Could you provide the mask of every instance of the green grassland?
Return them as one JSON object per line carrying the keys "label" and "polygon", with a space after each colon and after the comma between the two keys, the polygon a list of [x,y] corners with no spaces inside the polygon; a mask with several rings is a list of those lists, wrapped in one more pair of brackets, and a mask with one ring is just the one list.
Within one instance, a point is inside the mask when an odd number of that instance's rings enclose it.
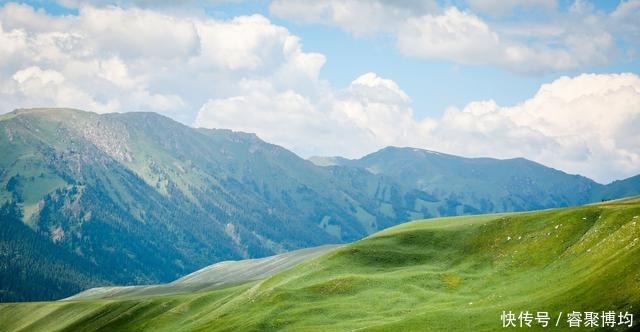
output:
{"label": "green grassland", "polygon": [[[559,312],[582,311],[627,311],[635,315],[635,325],[640,321],[640,199],[633,198],[577,207],[531,212],[442,218],[412,222],[391,228],[303,263],[265,279],[227,288],[166,296],[138,297],[116,300],[74,301],[0,304],[0,329],[10,331],[76,331],[87,330],[116,331],[120,330],[187,331],[289,330],[294,331],[489,331],[502,330],[501,311],[548,311],[552,317],[552,326]],[[528,330],[568,330],[565,318],[558,327],[541,328],[534,323]],[[569,329],[583,332],[589,328]]]}

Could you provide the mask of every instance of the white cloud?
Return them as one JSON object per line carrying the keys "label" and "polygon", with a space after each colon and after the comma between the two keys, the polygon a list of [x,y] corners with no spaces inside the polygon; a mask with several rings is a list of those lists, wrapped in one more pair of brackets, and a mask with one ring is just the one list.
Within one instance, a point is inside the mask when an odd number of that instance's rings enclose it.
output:
{"label": "white cloud", "polygon": [[[79,4],[78,15],[55,16],[29,6],[10,3],[0,7],[0,85],[4,87],[0,94],[2,112],[34,104],[36,100],[44,106],[74,107],[97,111],[149,110],[167,114],[183,122],[192,123],[201,104],[211,98],[221,98],[236,94],[243,89],[241,83],[244,79],[269,81],[279,88],[288,87],[295,91],[309,93],[316,88],[319,72],[326,59],[322,54],[304,52],[300,40],[285,28],[273,24],[261,15],[241,16],[226,20],[218,20],[194,11],[176,14],[151,9],[89,6]],[[39,68],[44,73],[56,72],[65,80],[54,89],[51,81],[48,89],[28,89],[28,100],[24,87],[15,82],[13,75],[28,68]],[[20,98],[10,94],[20,94]]]}
{"label": "white cloud", "polygon": [[450,8],[440,15],[427,15],[408,19],[397,32],[397,43],[399,50],[406,54],[419,57],[452,59],[462,63],[482,63],[500,57],[500,41],[498,35],[490,29],[486,23],[476,16],[468,13],[462,12],[455,8]]}
{"label": "white cloud", "polygon": [[[385,33],[394,37],[398,49],[405,55],[429,59],[443,59],[464,64],[496,66],[520,73],[535,74],[579,69],[592,65],[606,64],[619,55],[622,46],[616,43],[617,38],[624,39],[633,46],[627,52],[629,57],[636,57],[637,37],[640,25],[636,18],[640,0],[621,2],[617,9],[610,14],[603,13],[580,1],[576,1],[569,10],[560,10],[555,0],[538,0],[516,1],[512,0],[488,1],[467,0],[468,8],[464,9],[457,7],[438,8],[435,2],[428,1],[416,8],[417,1],[412,1],[408,4],[373,0],[328,0],[311,2],[298,0],[274,0],[270,7],[271,13],[279,17],[301,22],[326,24],[339,27],[357,36],[375,33]],[[477,14],[487,13],[494,16],[515,15],[520,15],[517,20],[494,20]],[[531,9],[539,9],[543,15],[527,15]]]}
{"label": "white cloud", "polygon": [[397,83],[392,80],[379,77],[374,72],[369,72],[355,79],[348,88],[350,95],[377,102],[399,104],[404,104],[409,102],[410,100],[409,96],[401,89]]}
{"label": "white cloud", "polygon": [[571,70],[594,64],[606,64],[614,54],[614,41],[612,35],[602,28],[605,18],[589,14],[575,14],[565,22],[550,25],[546,24],[519,27],[503,26],[497,31],[477,15],[459,10],[453,7],[437,15],[427,15],[410,18],[397,30],[397,47],[404,54],[417,57],[446,59],[465,64],[491,65],[505,68],[515,72],[533,74],[555,71]]}
{"label": "white cloud", "polygon": [[376,0],[326,0],[314,1],[292,0],[275,0],[270,3],[269,10],[274,15],[300,22],[326,24],[339,26],[356,35],[364,35],[376,32],[392,32],[401,21],[416,14],[432,12],[437,9],[436,1],[426,0],[388,1]]}
{"label": "white cloud", "polygon": [[282,145],[306,156],[322,154],[338,154],[354,158],[365,152],[370,152],[390,144],[409,143],[412,132],[416,132],[421,125],[413,120],[413,114],[409,105],[410,99],[395,82],[380,77],[373,73],[367,73],[357,78],[345,89],[338,91],[325,90],[316,98],[305,97],[291,90],[278,90],[273,84],[263,81],[246,81],[242,83],[243,89],[241,94],[228,98],[210,100],[200,109],[195,125],[210,128],[228,128],[248,132],[254,132],[267,141]]}
{"label": "white cloud", "polygon": [[415,120],[413,116],[413,111],[410,106],[410,98],[394,81],[382,78],[373,73],[367,73],[357,78],[345,89],[337,93],[330,106],[330,113],[333,119],[343,124],[347,123],[356,130],[369,136],[369,145],[373,148],[368,151],[360,149],[358,155],[389,145],[411,145],[416,143],[415,134],[429,128],[430,123],[426,122],[422,123]]}
{"label": "white cloud", "polygon": [[333,119],[331,115],[306,97],[291,90],[279,91],[269,82],[263,81],[245,81],[241,83],[242,89],[241,94],[227,98],[213,99],[204,104],[199,111],[195,124],[196,127],[217,128],[228,128],[241,131],[256,133],[262,138],[270,142],[282,145],[299,153],[310,155],[325,152],[329,150],[351,153],[360,152],[360,148],[371,148],[369,141],[373,138],[361,133],[349,123],[341,123]]}
{"label": "white cloud", "polygon": [[299,37],[288,35],[284,41],[283,46],[283,54],[286,60],[285,64],[282,66],[276,74],[283,81],[295,86],[295,84],[301,83],[299,79],[313,81],[317,81],[319,77],[319,73],[326,61],[326,59],[324,55],[317,53],[303,53]]}
{"label": "white cloud", "polygon": [[271,60],[279,61],[278,57],[282,57],[282,46],[288,34],[287,30],[281,27],[273,25],[265,18],[259,15],[235,17],[232,21],[221,22],[210,20],[198,24],[198,32],[202,39],[202,47],[199,60],[217,67],[224,67],[232,70],[239,69],[258,69],[272,64],[266,62]]}
{"label": "white cloud", "polygon": [[13,74],[11,82],[5,82],[0,92],[3,95],[9,95],[11,99],[2,101],[5,103],[20,100],[25,107],[45,107],[53,104],[58,105],[75,105],[80,108],[90,109],[100,113],[115,111],[119,106],[118,102],[113,99],[103,103],[97,101],[73,84],[66,81],[62,74],[54,70],[43,70],[35,65],[21,70]]}
{"label": "white cloud", "polygon": [[640,132],[634,128],[640,121],[640,77],[634,74],[585,74],[573,78],[563,77],[541,87],[535,96],[518,105],[511,107],[501,107],[491,101],[471,103],[461,110],[451,108],[440,121],[434,135],[451,137],[446,148],[452,152],[475,155],[489,155],[507,157],[523,156],[567,171],[587,175],[601,181],[633,175],[640,171]]}
{"label": "white cloud", "polygon": [[550,47],[542,43],[528,44],[506,40],[479,17],[469,12],[464,12],[452,7],[437,15],[426,15],[407,19],[397,32],[397,48],[404,54],[417,57],[447,59],[460,63],[501,66],[517,72],[528,73],[538,73],[548,71],[574,69],[590,63],[601,63],[606,61],[606,55],[612,44],[611,37],[604,32],[592,33],[574,33],[563,36],[562,47]]}
{"label": "white cloud", "polygon": [[17,60],[27,47],[26,43],[26,39],[24,31],[17,30],[7,31],[3,28],[2,22],[0,20],[0,45],[3,45],[0,48],[0,68],[4,68],[9,65],[13,62]]}
{"label": "white cloud", "polygon": [[[192,20],[172,16],[154,11],[144,10],[135,8],[123,9],[116,7],[101,8],[81,7],[77,24],[82,27],[77,33],[91,38],[84,41],[95,48],[96,52],[107,53],[116,53],[123,58],[168,59],[189,57],[198,51],[199,39]],[[71,23],[71,19],[64,23]]]}

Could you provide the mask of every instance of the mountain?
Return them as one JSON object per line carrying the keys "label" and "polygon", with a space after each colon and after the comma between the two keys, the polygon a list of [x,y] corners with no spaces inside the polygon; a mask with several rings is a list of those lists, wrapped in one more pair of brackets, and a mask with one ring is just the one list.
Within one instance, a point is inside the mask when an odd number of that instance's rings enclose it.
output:
{"label": "mountain", "polygon": [[[543,327],[533,318],[531,330],[568,330],[567,312],[615,312],[615,331],[633,330],[626,324],[619,324],[618,313],[634,314],[634,328],[640,311],[640,262],[637,258],[640,253],[640,198],[627,199],[577,207],[530,212],[454,217],[411,222],[385,230],[355,243],[336,248],[258,281],[201,291],[155,296],[130,296],[108,300],[79,300],[33,303],[0,304],[0,319],[7,331],[133,330],[138,331],[269,331],[273,330],[308,331],[398,330],[403,331],[494,331],[502,329],[501,314],[514,313],[518,325],[519,312],[547,312],[550,318],[549,327]],[[580,331],[602,331],[602,325],[589,327],[582,325]]]}
{"label": "mountain", "polygon": [[[0,252],[0,301],[57,299],[95,286],[165,283],[217,261],[263,257],[305,247],[352,241],[407,220],[438,216],[524,210],[565,206],[600,200],[602,186],[583,177],[569,175],[526,160],[467,159],[411,149],[386,148],[358,161],[336,158],[336,162],[349,165],[321,167],[299,157],[284,148],[264,142],[254,135],[226,130],[194,129],[154,113],[98,114],[68,109],[26,109],[0,115],[0,204],[13,205],[0,220],[2,228],[19,228],[29,246],[22,244],[8,231],[2,233],[1,243],[6,249]],[[635,183],[608,192],[612,196],[633,192]],[[10,220],[22,220],[22,226]]]}
{"label": "mountain", "polygon": [[0,189],[0,202],[17,201],[25,225],[42,239],[66,252],[64,264],[88,263],[93,277],[72,289],[62,288],[52,279],[52,294],[17,294],[12,288],[21,281],[8,271],[18,270],[28,274],[28,267],[8,259],[0,272],[6,279],[0,300],[39,299],[63,297],[86,287],[108,284],[155,283],[169,281],[215,261],[263,256],[309,246],[350,241],[403,221],[410,212],[401,204],[392,205],[381,201],[371,194],[380,188],[393,193],[401,193],[396,184],[362,170],[334,170],[318,167],[282,148],[259,140],[255,135],[221,130],[194,129],[153,113],[98,114],[67,109],[32,109],[15,111],[0,117]]}
{"label": "mountain", "polygon": [[[297,248],[352,240],[363,236],[380,227],[389,227],[394,221],[374,211],[375,202],[350,186],[339,182],[330,171],[313,165],[282,148],[261,141],[254,135],[221,130],[194,129],[153,113],[99,114],[65,109],[33,109],[16,111],[0,117],[0,186],[0,201],[18,202],[23,222],[42,239],[66,252],[64,263],[73,266],[77,262],[88,262],[96,278],[77,284],[74,292],[91,285],[105,284],[102,275],[108,275],[107,282],[121,284],[166,282],[219,260],[264,256]],[[20,262],[3,259],[2,276],[9,281],[1,288],[10,288],[19,281],[8,272],[18,269],[28,274],[28,266],[12,266]],[[1,292],[3,301],[23,299],[12,292]],[[67,288],[51,296],[57,297],[71,295]],[[31,299],[44,299],[50,296],[29,294]]]}
{"label": "mountain", "polygon": [[640,192],[640,174],[632,177],[622,180],[615,181],[599,188],[594,192],[592,199],[593,201],[606,200],[622,197],[636,195]]}
{"label": "mountain", "polygon": [[388,147],[355,160],[336,157],[313,157],[309,160],[320,166],[331,167],[353,167],[367,170],[372,173],[387,177],[406,188],[410,188],[426,193],[432,197],[431,201],[416,200],[414,209],[421,212],[425,216],[453,215],[457,214],[531,210],[552,207],[579,205],[587,202],[611,199],[640,194],[640,176],[603,185],[585,177],[577,175],[570,175],[523,158],[507,159],[503,160],[490,158],[466,158],[432,151],[413,148]]}

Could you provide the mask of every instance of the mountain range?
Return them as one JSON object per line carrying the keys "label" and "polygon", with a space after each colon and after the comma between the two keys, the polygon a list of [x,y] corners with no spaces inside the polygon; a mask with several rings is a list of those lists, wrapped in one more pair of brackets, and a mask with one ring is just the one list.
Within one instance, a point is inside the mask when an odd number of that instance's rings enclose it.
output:
{"label": "mountain range", "polygon": [[640,176],[603,185],[581,176],[568,174],[525,159],[464,158],[420,149],[388,147],[356,160],[317,157],[306,160],[283,148],[260,140],[256,135],[221,129],[192,128],[154,113],[122,113],[100,114],[69,109],[23,109],[0,115],[0,222],[0,301],[13,301],[55,299],[65,297],[87,288],[112,284],[151,284],[171,281],[217,261],[262,257],[295,249],[325,244],[349,242],[405,221],[430,217],[540,209],[576,205],[640,193]]}

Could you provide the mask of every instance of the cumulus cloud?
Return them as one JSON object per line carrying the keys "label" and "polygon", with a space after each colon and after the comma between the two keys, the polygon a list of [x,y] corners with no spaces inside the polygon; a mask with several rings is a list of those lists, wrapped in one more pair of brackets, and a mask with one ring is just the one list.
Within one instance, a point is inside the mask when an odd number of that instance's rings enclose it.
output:
{"label": "cumulus cloud", "polygon": [[640,123],[640,78],[635,74],[585,74],[574,77],[563,77],[542,86],[534,96],[515,106],[502,106],[491,100],[472,102],[460,109],[451,107],[439,118],[416,119],[410,105],[410,99],[395,82],[372,73],[367,73],[355,79],[348,87],[315,101],[289,91],[278,91],[263,83],[247,82],[246,93],[226,99],[210,100],[200,111],[195,125],[207,127],[225,127],[258,133],[261,137],[290,148],[303,155],[337,155],[357,157],[381,147],[389,145],[418,147],[467,156],[490,156],[502,158],[525,157],[573,173],[582,174],[603,182],[635,175],[640,171],[640,132],[636,129]]}
{"label": "cumulus cloud", "polygon": [[243,90],[242,79],[267,80],[279,88],[288,86],[294,90],[310,93],[318,79],[318,74],[326,59],[321,54],[304,52],[300,40],[285,28],[274,24],[261,15],[241,16],[226,20],[218,20],[196,12],[175,14],[132,6],[125,8],[111,6],[95,7],[79,4],[78,15],[55,16],[27,5],[9,3],[0,8],[0,112],[7,112],[19,107],[40,106],[73,107],[102,112],[113,111],[147,110],[160,112],[187,123],[192,122],[199,107],[208,99],[233,95]]}
{"label": "cumulus cloud", "polygon": [[[405,55],[429,59],[443,59],[463,64],[490,65],[525,74],[538,74],[557,71],[573,70],[592,65],[606,64],[614,57],[619,56],[621,45],[616,44],[617,37],[634,47],[629,51],[634,51],[637,45],[639,26],[636,16],[640,1],[636,0],[621,3],[615,11],[609,14],[600,12],[580,1],[576,1],[569,9],[561,12],[555,0],[499,1],[466,1],[466,8],[452,6],[441,8],[434,2],[411,1],[407,4],[374,0],[325,0],[312,2],[297,0],[276,0],[271,3],[270,10],[272,14],[283,18],[310,23],[321,23],[339,27],[357,36],[374,33],[385,33],[394,37],[398,49]],[[491,20],[479,15],[485,13],[495,16],[501,16],[513,13],[517,8],[542,10],[545,14],[534,20],[523,13],[518,20]]]}
{"label": "cumulus cloud", "polygon": [[[382,78],[373,73],[367,73],[357,78],[345,89],[337,94],[329,108],[333,118],[338,120],[342,124],[348,123],[357,131],[368,134],[372,143],[368,144],[376,149],[390,145],[410,145],[415,142],[413,134],[421,132],[421,126],[427,125],[414,121],[413,112],[410,106],[410,98],[394,81]],[[365,152],[361,150],[359,154]]]}
{"label": "cumulus cloud", "polygon": [[14,103],[18,103],[26,107],[36,107],[47,106],[52,104],[59,105],[76,105],[81,108],[95,110],[93,111],[100,113],[116,111],[119,107],[118,101],[110,100],[106,103],[102,103],[95,100],[81,89],[72,83],[66,81],[65,77],[60,73],[54,70],[44,70],[37,66],[33,66],[18,71],[12,76],[10,81],[4,81],[0,89],[0,95],[7,96],[0,104],[4,103],[9,104]]}
{"label": "cumulus cloud", "polygon": [[232,97],[208,100],[199,111],[195,126],[213,128],[225,128],[256,133],[265,140],[285,146],[302,155],[308,156],[335,153],[353,157],[361,155],[365,151],[372,151],[389,144],[401,142],[416,125],[412,119],[412,112],[409,106],[409,98],[394,81],[381,78],[373,73],[367,73],[354,80],[347,89],[335,92],[326,90],[316,98],[310,98],[290,90],[278,90],[272,83],[265,81],[243,81],[241,93]]}
{"label": "cumulus cloud", "polygon": [[375,32],[387,32],[392,31],[405,19],[419,13],[428,13],[437,10],[436,0],[413,0],[393,1],[371,0],[331,0],[311,1],[289,0],[275,0],[270,3],[270,12],[277,16],[300,22],[311,23],[318,23],[338,26],[356,35],[365,35]]}
{"label": "cumulus cloud", "polygon": [[422,57],[451,59],[463,63],[482,63],[500,56],[500,40],[497,34],[490,29],[488,25],[476,16],[468,13],[462,12],[455,8],[450,8],[440,15],[428,15],[410,18],[399,29],[397,39],[398,48],[405,54]]}
{"label": "cumulus cloud", "polygon": [[533,97],[516,106],[502,107],[492,101],[474,102],[461,109],[452,108],[445,113],[433,134],[437,136],[447,135],[452,138],[446,145],[447,149],[458,153],[476,155],[492,155],[506,157],[524,156],[567,171],[587,175],[604,182],[637,174],[640,168],[640,131],[633,129],[640,121],[640,77],[634,74],[584,74],[573,78],[563,77],[541,87]]}
{"label": "cumulus cloud", "polygon": [[265,140],[288,147],[299,153],[308,153],[317,149],[318,142],[322,142],[323,148],[328,149],[336,148],[340,132],[339,128],[332,127],[332,123],[327,114],[318,110],[311,100],[291,90],[279,91],[268,81],[243,81],[240,93],[231,97],[208,100],[200,109],[195,123],[196,127],[219,128],[227,128],[247,132],[256,133]]}

